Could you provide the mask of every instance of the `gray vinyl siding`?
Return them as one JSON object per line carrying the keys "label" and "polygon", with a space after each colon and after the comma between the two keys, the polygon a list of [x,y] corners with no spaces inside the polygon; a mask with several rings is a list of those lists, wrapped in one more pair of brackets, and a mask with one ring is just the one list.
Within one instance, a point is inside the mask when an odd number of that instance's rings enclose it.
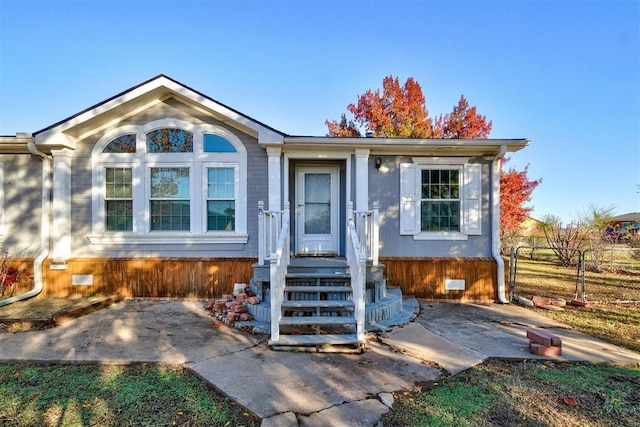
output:
{"label": "gray vinyl siding", "polygon": [[37,256],[41,249],[41,240],[40,236],[42,216],[42,160],[38,157],[28,154],[2,154],[0,158],[3,170],[4,180],[2,188],[4,216],[4,233],[1,237],[3,254],[14,257],[25,257],[29,258]]}
{"label": "gray vinyl siding", "polygon": [[[371,156],[369,160],[369,201],[370,207],[374,201],[380,201],[380,257],[491,257],[490,235],[491,231],[490,210],[490,184],[488,178],[490,170],[490,163],[480,158],[475,158],[470,161],[482,163],[482,236],[469,236],[467,240],[460,241],[438,240],[414,240],[413,236],[407,235],[400,235],[399,209],[400,195],[400,164],[412,162],[410,157],[385,156]],[[381,157],[384,167],[377,171],[374,165],[376,157]]]}
{"label": "gray vinyl siding", "polygon": [[257,209],[259,200],[268,201],[268,179],[266,151],[260,147],[256,139],[212,118],[173,99],[169,99],[120,123],[118,127],[129,125],[143,125],[155,120],[166,118],[174,118],[197,124],[206,123],[222,127],[232,132],[241,140],[247,151],[247,230],[249,237],[247,244],[215,244],[181,245],[174,244],[166,245],[122,245],[118,246],[100,245],[91,245],[86,237],[92,234],[92,218],[91,189],[92,185],[91,154],[94,146],[109,128],[79,143],[73,157],[71,186],[72,196],[72,256],[77,257],[95,256],[114,257],[152,256],[165,257],[221,257],[225,258],[246,257],[257,257],[258,252],[257,237],[258,222]]}

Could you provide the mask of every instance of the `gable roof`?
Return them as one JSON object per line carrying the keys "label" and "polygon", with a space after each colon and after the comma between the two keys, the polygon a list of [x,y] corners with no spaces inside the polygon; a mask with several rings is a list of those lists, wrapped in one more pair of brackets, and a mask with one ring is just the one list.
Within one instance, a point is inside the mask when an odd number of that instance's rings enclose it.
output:
{"label": "gable roof", "polygon": [[168,98],[172,97],[206,112],[217,119],[254,136],[258,138],[261,143],[280,143],[286,134],[275,129],[201,93],[163,74],[158,75],[47,127],[33,133],[38,145],[60,145],[74,148],[76,139],[98,131],[113,122],[130,116]]}

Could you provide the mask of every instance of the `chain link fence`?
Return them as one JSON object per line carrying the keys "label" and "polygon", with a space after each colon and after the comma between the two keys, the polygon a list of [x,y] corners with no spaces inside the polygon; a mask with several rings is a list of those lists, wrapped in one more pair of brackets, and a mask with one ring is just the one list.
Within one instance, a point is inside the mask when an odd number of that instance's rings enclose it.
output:
{"label": "chain link fence", "polygon": [[511,247],[510,255],[509,287],[511,300],[521,297],[529,298],[534,295],[549,297],[558,299],[623,304],[636,304],[640,306],[640,248],[633,248],[622,245],[600,248],[579,249],[547,246],[535,244]]}

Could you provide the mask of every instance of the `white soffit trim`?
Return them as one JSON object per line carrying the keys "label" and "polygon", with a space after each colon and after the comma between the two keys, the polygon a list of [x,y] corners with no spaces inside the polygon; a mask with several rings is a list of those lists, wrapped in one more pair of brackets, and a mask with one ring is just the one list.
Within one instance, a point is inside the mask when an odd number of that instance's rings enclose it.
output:
{"label": "white soffit trim", "polygon": [[[98,104],[78,114],[45,129],[36,135],[38,144],[51,145],[61,145],[58,135],[63,134],[79,138],[90,135],[95,132],[87,123],[101,116],[105,117],[104,123],[98,123],[96,131],[110,125],[116,124],[123,119],[139,112],[159,102],[171,97],[181,100],[202,111],[207,112],[223,122],[257,136],[261,144],[282,144],[283,135],[177,82],[163,75],[153,79],[104,102]],[[64,146],[74,147],[74,143],[65,143]]]}

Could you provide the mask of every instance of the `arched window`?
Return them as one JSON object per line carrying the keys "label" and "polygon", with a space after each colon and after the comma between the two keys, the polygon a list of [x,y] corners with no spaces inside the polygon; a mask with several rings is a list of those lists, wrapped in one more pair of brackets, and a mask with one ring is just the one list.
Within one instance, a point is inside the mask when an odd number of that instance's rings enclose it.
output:
{"label": "arched window", "polygon": [[93,191],[92,195],[93,229],[92,243],[189,243],[246,243],[248,239],[246,214],[247,174],[247,151],[239,138],[227,129],[205,124],[196,125],[176,119],[164,119],[138,126],[126,126],[110,131],[96,143],[92,156]]}
{"label": "arched window", "polygon": [[204,152],[215,153],[215,152],[222,153],[233,153],[237,152],[233,144],[223,137],[219,135],[215,134],[204,134]]}
{"label": "arched window", "polygon": [[126,134],[117,137],[112,140],[107,145],[104,149],[103,153],[136,153],[136,134]]}
{"label": "arched window", "polygon": [[168,128],[163,128],[151,131],[146,134],[147,150],[150,153],[189,153],[193,152],[193,134],[182,129]]}

